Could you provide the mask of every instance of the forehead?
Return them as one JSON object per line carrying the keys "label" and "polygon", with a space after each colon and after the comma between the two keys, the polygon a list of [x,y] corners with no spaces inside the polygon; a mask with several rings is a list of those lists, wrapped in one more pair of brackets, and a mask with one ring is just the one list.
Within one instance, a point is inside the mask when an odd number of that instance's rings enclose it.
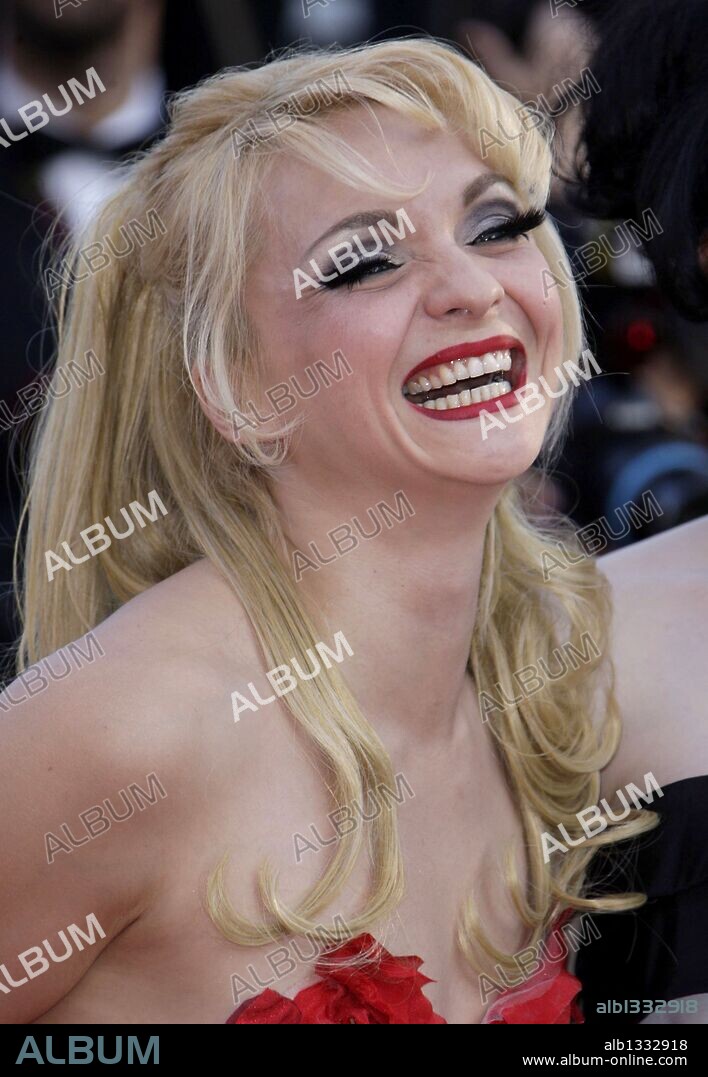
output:
{"label": "forehead", "polygon": [[305,244],[339,219],[357,210],[386,206],[394,209],[413,202],[422,214],[427,205],[458,204],[463,189],[471,180],[492,171],[473,151],[460,135],[446,130],[428,130],[420,124],[385,107],[376,105],[370,109],[357,105],[326,116],[325,123],[335,136],[360,155],[385,183],[419,186],[429,176],[428,188],[415,196],[390,195],[355,188],[320,168],[286,153],[276,159],[264,180],[262,193],[270,210],[271,225],[294,242]]}

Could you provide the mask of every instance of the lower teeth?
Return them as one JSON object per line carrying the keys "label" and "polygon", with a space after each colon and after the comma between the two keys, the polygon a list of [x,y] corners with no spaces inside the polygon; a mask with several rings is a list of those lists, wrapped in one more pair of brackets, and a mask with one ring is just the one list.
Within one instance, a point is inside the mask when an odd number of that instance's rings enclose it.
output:
{"label": "lower teeth", "polygon": [[451,394],[424,402],[421,406],[429,410],[451,410],[495,399],[502,396],[511,391],[511,384],[505,380],[493,382],[472,390],[464,390],[458,394]]}

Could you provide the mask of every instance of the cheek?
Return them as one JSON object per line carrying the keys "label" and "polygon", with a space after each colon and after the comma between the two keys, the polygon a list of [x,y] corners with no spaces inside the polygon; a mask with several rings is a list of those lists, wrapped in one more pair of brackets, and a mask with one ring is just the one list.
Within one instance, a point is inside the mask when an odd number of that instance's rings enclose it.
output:
{"label": "cheek", "polygon": [[520,255],[513,266],[509,265],[499,279],[507,294],[524,313],[531,327],[541,355],[554,361],[561,357],[563,332],[563,319],[560,295],[560,286],[556,284],[542,253],[534,245]]}
{"label": "cheek", "polygon": [[[309,312],[305,326],[290,344],[293,366],[300,369],[307,363],[323,361],[332,367],[334,353],[338,351],[352,369],[352,374],[347,380],[346,398],[360,407],[359,422],[365,421],[373,408],[379,409],[389,394],[384,373],[390,369],[402,343],[411,315],[411,303],[404,295],[382,290],[378,292],[356,293],[334,298]],[[347,408],[347,402],[333,401],[336,389],[333,385],[331,404],[315,399],[312,404],[333,413]]]}
{"label": "cheek", "polygon": [[351,461],[353,453],[370,467],[387,453],[388,423],[393,420],[390,413],[393,395],[398,391],[398,386],[390,383],[389,373],[400,348],[410,316],[409,303],[396,302],[392,295],[382,293],[347,297],[341,302],[333,302],[325,313],[324,303],[311,322],[311,328],[293,351],[299,367],[316,364],[322,371],[321,359],[331,368],[335,367],[334,351],[339,349],[344,375],[339,380],[329,379],[329,384],[309,399],[297,402],[305,417],[303,435],[293,446],[293,459],[301,461],[313,455],[328,459],[333,468],[338,461]]}
{"label": "cheek", "polygon": [[304,420],[290,447],[290,461],[300,461],[318,454],[332,461],[339,451],[360,441],[362,426],[373,425],[378,406],[376,399],[377,376],[390,353],[393,328],[385,321],[358,313],[354,305],[343,304],[337,309],[311,308],[302,314],[288,309],[271,312],[271,319],[260,323],[263,367],[262,392],[255,395],[259,417],[276,416],[262,425],[266,432],[293,420]]}
{"label": "cheek", "polygon": [[266,314],[261,314],[258,327],[270,380],[286,380],[292,376],[299,378],[314,366],[333,365],[335,352],[343,353],[351,364],[360,368],[376,348],[376,342],[381,333],[378,324],[371,326],[369,316],[357,313],[356,304],[338,303],[327,304],[328,296],[322,295],[324,302],[299,305],[295,300],[273,305]]}

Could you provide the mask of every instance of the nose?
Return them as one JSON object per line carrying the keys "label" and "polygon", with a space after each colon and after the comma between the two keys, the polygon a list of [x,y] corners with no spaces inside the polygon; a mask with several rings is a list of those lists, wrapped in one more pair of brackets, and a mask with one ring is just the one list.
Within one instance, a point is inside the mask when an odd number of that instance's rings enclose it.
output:
{"label": "nose", "polygon": [[468,248],[462,249],[456,246],[437,258],[431,267],[423,298],[425,312],[431,317],[440,318],[450,313],[466,310],[480,320],[492,313],[496,313],[505,293],[503,288],[493,271],[493,261],[473,252]]}

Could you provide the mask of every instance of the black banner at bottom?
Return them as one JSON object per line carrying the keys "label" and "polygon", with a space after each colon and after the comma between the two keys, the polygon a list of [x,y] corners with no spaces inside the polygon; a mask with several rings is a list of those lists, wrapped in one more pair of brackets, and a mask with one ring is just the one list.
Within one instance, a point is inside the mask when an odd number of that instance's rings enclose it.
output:
{"label": "black banner at bottom", "polygon": [[[514,1073],[559,1067],[579,1071],[643,1066],[678,1067],[683,1071],[697,1064],[705,1073],[708,1026],[678,1024],[613,1026],[610,1032],[588,1025],[466,1026],[466,1036],[473,1035],[474,1047],[492,1051],[495,1064],[515,1063]],[[48,1065],[77,1065],[102,1070],[113,1065],[160,1066],[215,1061],[221,1051],[235,1064],[239,1057],[236,1053],[243,1042],[233,1026],[179,1025],[4,1026],[0,1028],[0,1064],[30,1069]],[[337,1069],[336,1056],[330,1056],[329,1067]],[[264,1043],[273,1046],[272,1031]],[[397,1051],[406,1041],[396,1041]],[[282,1044],[292,1050],[291,1040]]]}

